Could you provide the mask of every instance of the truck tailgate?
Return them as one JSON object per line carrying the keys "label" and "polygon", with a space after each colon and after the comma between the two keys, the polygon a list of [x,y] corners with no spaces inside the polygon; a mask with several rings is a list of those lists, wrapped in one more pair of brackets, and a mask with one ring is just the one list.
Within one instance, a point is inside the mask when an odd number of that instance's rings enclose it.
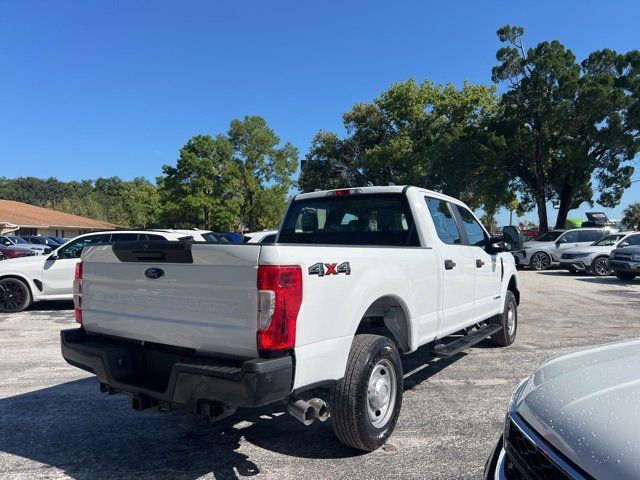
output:
{"label": "truck tailgate", "polygon": [[257,322],[257,269],[260,245],[229,245],[177,243],[124,243],[87,248],[83,254],[83,324],[85,331],[194,349],[203,353],[230,354],[247,358],[257,356],[256,336]]}

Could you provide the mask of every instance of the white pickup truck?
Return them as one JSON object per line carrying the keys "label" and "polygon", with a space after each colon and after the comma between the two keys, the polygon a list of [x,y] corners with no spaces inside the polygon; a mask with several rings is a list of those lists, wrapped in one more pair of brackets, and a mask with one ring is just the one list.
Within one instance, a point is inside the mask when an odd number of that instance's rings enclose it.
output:
{"label": "white pickup truck", "polygon": [[284,400],[290,413],[305,424],[331,416],[335,433],[342,443],[370,452],[383,445],[395,427],[402,401],[403,373],[400,355],[425,346],[425,353],[445,358],[488,337],[500,347],[513,343],[517,330],[518,280],[512,255],[504,252],[521,248],[523,239],[516,228],[505,227],[504,237],[490,237],[471,211],[458,200],[418,187],[389,186],[344,189],[300,194],[291,201],[274,244],[209,244],[194,242],[122,242],[85,249],[74,282],[76,318],[82,327],[61,331],[62,353],[67,362],[97,375],[102,392],[129,394],[135,409],[186,409],[218,419],[233,413],[237,407],[253,407]]}

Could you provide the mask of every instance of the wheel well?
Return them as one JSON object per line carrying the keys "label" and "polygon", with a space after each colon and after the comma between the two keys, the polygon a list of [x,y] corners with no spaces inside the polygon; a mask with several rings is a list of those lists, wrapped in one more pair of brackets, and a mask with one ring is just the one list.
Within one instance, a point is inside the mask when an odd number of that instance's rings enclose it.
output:
{"label": "wheel well", "polygon": [[356,334],[363,334],[365,333],[385,336],[393,340],[402,352],[408,352],[411,348],[409,323],[405,308],[403,304],[397,297],[391,296],[385,296],[378,299],[367,309],[362,318],[357,329]]}
{"label": "wheel well", "polygon": [[507,290],[512,292],[515,297],[517,305],[519,305],[520,301],[520,292],[518,288],[517,289],[516,277],[512,276],[510,279]]}
{"label": "wheel well", "polygon": [[32,302],[34,299],[33,291],[32,289],[29,281],[25,278],[21,276],[12,274],[10,274],[6,275],[0,276],[0,280],[11,278],[22,281],[27,286]]}

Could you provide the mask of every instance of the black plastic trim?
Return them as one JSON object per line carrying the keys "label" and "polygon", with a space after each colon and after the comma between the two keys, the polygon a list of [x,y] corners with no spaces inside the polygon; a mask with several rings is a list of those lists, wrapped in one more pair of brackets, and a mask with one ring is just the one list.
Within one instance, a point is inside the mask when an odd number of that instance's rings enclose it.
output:
{"label": "black plastic trim", "polygon": [[194,241],[176,242],[152,241],[133,241],[129,242],[113,242],[112,249],[117,258],[122,262],[134,262],[153,263],[157,262],[166,263],[184,263],[188,264],[193,263],[191,248]]}
{"label": "black plastic trim", "polygon": [[157,345],[147,346],[137,342],[86,333],[82,328],[61,330],[61,343],[62,355],[68,363],[95,374],[101,383],[109,387],[112,391],[147,397],[161,403],[190,407],[197,411],[199,403],[210,402],[224,405],[232,408],[262,406],[285,398],[291,393],[293,378],[293,363],[291,355],[272,359],[253,359],[241,361],[222,358],[193,355]]}

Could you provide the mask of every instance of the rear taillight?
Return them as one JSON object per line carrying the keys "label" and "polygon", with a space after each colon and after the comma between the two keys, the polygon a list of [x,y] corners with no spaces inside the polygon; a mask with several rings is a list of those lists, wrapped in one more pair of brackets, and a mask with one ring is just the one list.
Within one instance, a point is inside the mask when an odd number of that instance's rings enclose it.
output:
{"label": "rear taillight", "polygon": [[80,324],[82,324],[82,292],[83,270],[83,262],[76,263],[75,272],[73,287],[73,297],[74,303],[75,321]]}
{"label": "rear taillight", "polygon": [[265,351],[276,351],[289,349],[295,347],[296,326],[297,318],[302,302],[302,269],[298,266],[259,266],[257,278],[258,296],[258,319],[257,342],[258,350]]}

